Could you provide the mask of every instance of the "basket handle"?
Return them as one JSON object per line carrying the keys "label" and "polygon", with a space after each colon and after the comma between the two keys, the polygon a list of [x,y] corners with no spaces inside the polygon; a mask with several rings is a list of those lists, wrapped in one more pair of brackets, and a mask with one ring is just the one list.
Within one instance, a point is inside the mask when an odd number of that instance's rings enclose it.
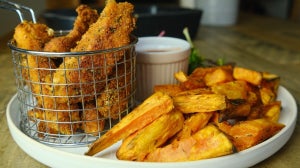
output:
{"label": "basket handle", "polygon": [[29,12],[31,16],[33,23],[36,23],[36,19],[34,11],[30,8],[23,5],[22,5],[12,2],[5,0],[0,0],[0,9],[10,10],[11,11],[15,11],[18,15],[20,19],[21,23],[22,22],[24,21],[24,17],[23,12]]}

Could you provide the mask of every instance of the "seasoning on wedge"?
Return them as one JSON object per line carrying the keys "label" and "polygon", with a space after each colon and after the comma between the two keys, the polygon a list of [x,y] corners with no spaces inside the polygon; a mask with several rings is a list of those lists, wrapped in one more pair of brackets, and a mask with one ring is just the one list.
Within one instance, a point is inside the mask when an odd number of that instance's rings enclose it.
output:
{"label": "seasoning on wedge", "polygon": [[233,153],[234,147],[232,143],[225,134],[220,131],[216,126],[210,124],[205,127],[196,133],[194,135],[179,141],[175,141],[167,146],[160,148],[158,148],[154,151],[150,153],[144,161],[161,162],[169,162],[190,161],[204,159],[217,157],[222,156]]}
{"label": "seasoning on wedge", "polygon": [[176,96],[173,98],[174,102],[174,106],[180,110],[184,113],[204,112],[210,112],[220,110],[222,110],[226,108],[226,99],[224,95],[218,94],[200,94],[198,95],[192,95],[180,96]]}
{"label": "seasoning on wedge", "polygon": [[184,122],[184,117],[182,113],[175,109],[173,111],[163,115],[144,128],[124,139],[122,144],[119,148],[116,154],[118,159],[122,160],[126,160],[143,161],[146,156],[157,148],[162,146],[170,138],[174,135],[181,130]]}
{"label": "seasoning on wedge", "polygon": [[173,108],[173,101],[170,96],[161,92],[156,92],[148,98],[131,112],[126,116],[117,124],[111,129],[92,144],[89,149],[85,154],[91,156],[96,154],[110,146],[118,141],[127,137],[131,134],[143,128],[147,125],[151,123],[162,115],[170,112]]}

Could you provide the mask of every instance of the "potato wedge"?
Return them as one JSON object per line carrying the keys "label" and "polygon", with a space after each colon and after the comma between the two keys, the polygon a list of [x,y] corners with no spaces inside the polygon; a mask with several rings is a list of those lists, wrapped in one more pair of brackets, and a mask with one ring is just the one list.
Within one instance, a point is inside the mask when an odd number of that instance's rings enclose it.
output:
{"label": "potato wedge", "polygon": [[198,94],[200,95],[195,95],[177,96],[173,97],[174,105],[175,107],[184,113],[204,112],[211,112],[219,110],[222,110],[226,108],[226,99],[224,95],[218,94]]}
{"label": "potato wedge", "polygon": [[215,68],[215,70],[211,72],[206,74],[204,78],[204,80],[207,86],[212,86],[221,83],[229,82],[234,80],[232,74],[232,67],[230,66],[225,66],[223,67],[219,67]]}
{"label": "potato wedge", "polygon": [[210,88],[197,88],[199,89],[186,90],[178,93],[174,96],[185,96],[192,95],[207,94],[213,94],[213,93]]}
{"label": "potato wedge", "polygon": [[163,85],[155,85],[154,88],[154,92],[162,92],[166,94],[167,94],[172,97],[179,93],[183,91],[183,89],[179,86],[181,85],[173,84],[167,84]]}
{"label": "potato wedge", "polygon": [[245,68],[239,67],[234,67],[233,71],[233,75],[235,79],[239,80],[243,80],[248,82],[254,85],[259,85],[261,83],[262,79],[262,73],[260,72]]}
{"label": "potato wedge", "polygon": [[245,119],[250,114],[251,110],[251,104],[245,101],[247,100],[240,99],[236,99],[234,100],[230,100],[226,101],[228,102],[226,106],[227,106],[227,108],[223,110],[220,111],[219,122],[225,121],[229,119]]}
{"label": "potato wedge", "polygon": [[274,102],[273,102],[263,106],[263,110],[264,118],[266,118],[274,122],[278,122],[280,116],[281,106],[281,101],[276,101]]}
{"label": "potato wedge", "polygon": [[234,147],[232,143],[226,135],[219,130],[216,126],[210,124],[205,127],[196,133],[194,135],[179,141],[175,141],[165,147],[159,148],[149,154],[144,161],[157,162],[169,162],[190,161],[217,157],[233,153],[234,151]]}
{"label": "potato wedge", "polygon": [[202,87],[211,86],[218,83],[227,82],[234,80],[232,74],[232,66],[230,65],[224,65],[226,66],[208,67],[210,68],[199,67],[194,70],[190,75],[185,78],[184,77],[181,73],[177,74],[180,78],[185,80],[181,80],[181,84],[184,88],[189,89],[201,88]]}
{"label": "potato wedge", "polygon": [[162,115],[170,112],[174,108],[172,99],[168,95],[161,92],[156,92],[148,98],[137,107],[130,113],[126,116],[117,124],[106,133],[98,139],[93,143],[85,154],[86,155],[92,156],[110,146],[120,140],[126,137],[149,124],[158,118]]}
{"label": "potato wedge", "polygon": [[184,121],[183,127],[181,131],[173,138],[176,140],[178,140],[190,137],[191,136],[207,125],[210,119],[213,115],[214,112],[206,113],[208,112],[198,112],[200,113],[195,113],[193,114]]}
{"label": "potato wedge", "polygon": [[206,87],[206,85],[204,79],[205,75],[208,73],[213,71],[215,69],[213,68],[204,68],[201,67],[197,68],[189,75],[185,81],[180,83],[181,86],[187,90],[195,89],[200,88]]}
{"label": "potato wedge", "polygon": [[174,136],[177,132],[181,130],[183,125],[184,119],[183,114],[177,110],[173,110],[173,111],[163,115],[144,128],[124,139],[122,144],[119,148],[116,154],[118,159],[124,160],[141,161],[145,158],[147,154],[153,151],[158,147],[164,144],[170,137]]}
{"label": "potato wedge", "polygon": [[279,87],[280,78],[277,75],[268,73],[263,73],[263,78],[260,87],[260,91],[261,99],[263,103],[263,104],[267,104],[276,100],[278,87]]}
{"label": "potato wedge", "polygon": [[260,98],[263,104],[265,104],[265,105],[270,103],[274,101],[275,101],[277,96],[276,95],[273,91],[268,88],[261,87],[259,91],[260,91]]}
{"label": "potato wedge", "polygon": [[232,141],[237,150],[240,151],[247,149],[262,142],[267,139],[274,135],[283,128],[284,128],[284,125],[276,122],[271,121],[265,118],[261,118],[259,119],[242,121],[234,125],[229,129],[227,127],[225,130],[221,130],[232,137]]}
{"label": "potato wedge", "polygon": [[212,86],[211,88],[214,93],[219,94],[225,95],[228,99],[247,99],[249,89],[248,86],[247,82],[239,80],[240,81],[234,81],[223,83],[216,85]]}
{"label": "potato wedge", "polygon": [[188,77],[184,72],[180,71],[176,73],[175,72],[174,76],[176,80],[180,82],[184,82],[188,80]]}

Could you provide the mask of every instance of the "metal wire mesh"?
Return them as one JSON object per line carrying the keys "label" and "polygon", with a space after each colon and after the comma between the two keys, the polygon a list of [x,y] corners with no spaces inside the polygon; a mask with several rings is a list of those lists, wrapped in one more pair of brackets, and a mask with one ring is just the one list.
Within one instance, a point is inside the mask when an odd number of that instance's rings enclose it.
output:
{"label": "metal wire mesh", "polygon": [[107,50],[83,52],[68,52],[64,53],[44,52],[24,50],[16,47],[12,41],[8,44],[11,49],[15,73],[17,88],[17,97],[20,104],[21,119],[20,126],[22,131],[29,136],[36,140],[49,145],[62,146],[85,145],[91,143],[106,132],[128,113],[135,105],[135,50],[134,46],[138,40],[133,36],[132,43],[126,46]]}

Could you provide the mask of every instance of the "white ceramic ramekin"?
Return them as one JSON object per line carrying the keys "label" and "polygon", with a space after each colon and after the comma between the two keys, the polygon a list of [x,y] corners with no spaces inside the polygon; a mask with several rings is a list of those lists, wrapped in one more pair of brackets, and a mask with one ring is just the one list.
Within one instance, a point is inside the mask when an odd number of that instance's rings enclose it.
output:
{"label": "white ceramic ramekin", "polygon": [[188,59],[191,51],[190,48],[190,44],[186,41],[182,39],[170,37],[160,37],[156,36],[154,37],[140,37],[136,46],[137,57],[136,58],[136,77],[137,81],[136,100],[139,102],[143,101],[153,93],[153,89],[155,85],[168,84],[173,84],[178,83],[174,77],[174,73],[181,71],[187,73],[188,67]]}

